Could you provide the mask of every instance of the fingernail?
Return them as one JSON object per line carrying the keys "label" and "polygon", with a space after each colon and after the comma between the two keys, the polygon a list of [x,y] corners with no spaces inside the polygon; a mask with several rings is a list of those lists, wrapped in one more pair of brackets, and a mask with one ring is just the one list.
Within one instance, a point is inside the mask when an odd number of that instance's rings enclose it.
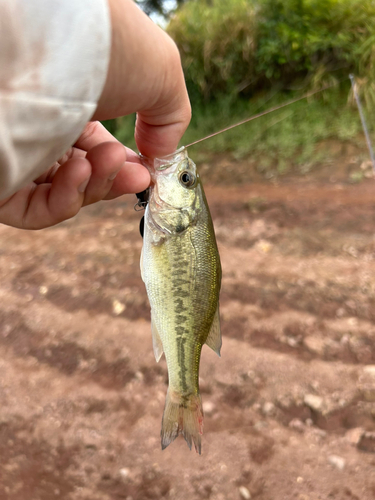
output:
{"label": "fingernail", "polygon": [[111,174],[108,178],[109,181],[113,181],[119,172],[121,170],[119,170],[116,172]]}
{"label": "fingernail", "polygon": [[85,190],[89,182],[90,178],[89,176],[86,180],[81,183],[78,187],[78,191],[81,193],[83,193]]}

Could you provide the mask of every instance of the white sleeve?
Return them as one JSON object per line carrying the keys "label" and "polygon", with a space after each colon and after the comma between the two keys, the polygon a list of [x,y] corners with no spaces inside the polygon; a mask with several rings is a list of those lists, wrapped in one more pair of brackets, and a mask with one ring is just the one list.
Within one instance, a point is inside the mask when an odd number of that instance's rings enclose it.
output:
{"label": "white sleeve", "polygon": [[95,111],[106,78],[110,51],[110,19],[107,0],[0,0],[0,199],[8,196],[52,166],[76,140]]}

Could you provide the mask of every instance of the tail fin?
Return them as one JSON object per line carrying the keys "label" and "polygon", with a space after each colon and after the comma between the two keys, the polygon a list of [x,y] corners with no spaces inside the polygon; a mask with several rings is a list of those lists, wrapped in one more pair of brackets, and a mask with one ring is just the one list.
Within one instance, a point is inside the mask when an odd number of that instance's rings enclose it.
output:
{"label": "tail fin", "polygon": [[203,433],[203,412],[200,394],[193,394],[186,397],[173,394],[172,396],[168,389],[162,422],[161,435],[161,445],[163,450],[172,442],[174,441],[179,434],[183,435],[190,449],[193,443],[197,453],[201,454],[201,436]]}

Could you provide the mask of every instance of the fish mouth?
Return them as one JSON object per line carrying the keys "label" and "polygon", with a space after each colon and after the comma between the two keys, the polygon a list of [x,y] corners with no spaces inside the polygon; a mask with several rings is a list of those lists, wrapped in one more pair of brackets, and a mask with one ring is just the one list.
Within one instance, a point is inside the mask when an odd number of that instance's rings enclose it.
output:
{"label": "fish mouth", "polygon": [[185,231],[185,227],[180,227],[171,229],[165,226],[162,227],[156,220],[155,213],[164,213],[169,211],[173,212],[182,208],[172,205],[162,198],[158,191],[158,184],[157,179],[159,175],[169,174],[168,170],[171,169],[171,173],[173,173],[173,167],[177,167],[183,159],[189,161],[187,149],[183,146],[171,154],[158,158],[150,158],[140,154],[140,158],[143,165],[149,171],[151,178],[151,182],[148,191],[148,197],[145,216],[145,220],[149,219],[154,228],[166,235],[171,235],[176,232],[180,234]]}
{"label": "fish mouth", "polygon": [[163,171],[169,168],[173,165],[178,163],[182,160],[187,158],[187,152],[186,148],[183,146],[177,150],[173,153],[164,157],[160,158],[156,158],[154,161],[156,171]]}
{"label": "fish mouth", "polygon": [[174,164],[179,162],[179,161],[188,157],[186,148],[183,146],[171,154],[162,157],[150,158],[141,154],[139,155],[142,163],[149,171],[151,176],[156,172],[166,170]]}

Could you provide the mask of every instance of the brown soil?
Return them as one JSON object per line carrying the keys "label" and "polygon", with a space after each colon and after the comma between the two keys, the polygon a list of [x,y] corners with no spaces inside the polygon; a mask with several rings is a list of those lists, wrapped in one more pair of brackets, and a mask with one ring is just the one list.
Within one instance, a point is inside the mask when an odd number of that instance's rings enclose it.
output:
{"label": "brown soil", "polygon": [[228,186],[207,184],[207,193],[217,233],[224,273],[221,302],[223,340],[222,359],[205,347],[201,364],[201,385],[205,416],[202,457],[190,452],[181,437],[162,453],[159,438],[167,379],[165,360],[156,365],[152,350],[148,304],[138,265],[142,241],[138,232],[140,214],[133,211],[134,196],[86,208],[75,219],[41,232],[26,232],[2,226],[0,234],[0,498],[6,500],[156,500],[241,499],[276,500],[373,500],[375,495],[375,185],[372,179],[356,184],[330,182],[331,174],[316,180],[289,177],[282,182],[264,182]]}

